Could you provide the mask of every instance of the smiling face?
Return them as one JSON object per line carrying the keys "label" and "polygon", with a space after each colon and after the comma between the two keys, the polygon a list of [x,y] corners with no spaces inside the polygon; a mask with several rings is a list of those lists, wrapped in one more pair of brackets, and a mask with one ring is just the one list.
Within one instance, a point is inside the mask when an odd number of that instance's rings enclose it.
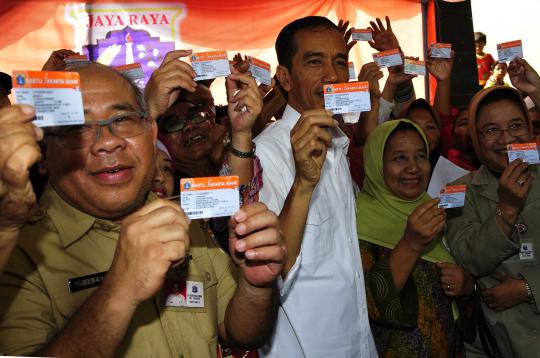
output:
{"label": "smiling face", "polygon": [[[173,158],[178,164],[178,169],[182,170],[182,163],[196,161],[209,158],[213,147],[213,141],[211,136],[212,128],[214,127],[215,113],[214,101],[210,91],[206,86],[199,84],[196,92],[187,94],[175,104],[169,108],[163,116],[163,120],[173,123],[183,123],[182,128],[172,131],[162,130],[170,146],[171,153]],[[173,124],[171,128],[176,127]]]}
{"label": "smiling face", "polygon": [[278,66],[278,77],[282,86],[288,93],[288,102],[299,114],[307,110],[324,109],[323,85],[342,82],[348,82],[348,57],[346,45],[342,34],[335,29],[323,27],[299,30],[295,35],[296,52],[292,61],[290,70],[283,66]]}
{"label": "smiling face", "polygon": [[[157,132],[155,123],[145,122],[147,127],[142,134],[128,138],[121,138],[111,133],[107,127],[102,128],[100,137],[90,146],[79,149],[68,149],[63,146],[61,137],[46,137],[46,161],[51,183],[59,195],[70,204],[80,210],[95,217],[107,219],[119,219],[129,214],[142,205],[149,190],[155,164],[155,154],[154,143]],[[86,121],[96,121],[106,119],[126,112],[141,111],[134,90],[127,81],[112,71],[95,66],[88,66],[79,69],[85,116]]]}
{"label": "smiling face", "polygon": [[[510,134],[507,130],[522,126],[528,126],[527,120],[519,105],[511,100],[503,99],[498,101],[486,104],[479,110],[476,124],[478,133],[478,142],[481,153],[481,162],[491,169],[498,172],[502,172],[508,163],[507,145],[515,143],[525,143],[533,141],[531,131],[527,128],[523,135],[515,136]],[[505,130],[494,138],[490,138],[484,134],[487,131],[495,129]]]}
{"label": "smiling face", "polygon": [[394,132],[389,138],[386,144],[383,158],[384,162],[383,167],[383,171],[385,183],[391,193],[404,200],[414,200],[420,196],[426,189],[429,182],[430,166],[428,155],[425,144],[420,135],[416,130],[411,129]]}

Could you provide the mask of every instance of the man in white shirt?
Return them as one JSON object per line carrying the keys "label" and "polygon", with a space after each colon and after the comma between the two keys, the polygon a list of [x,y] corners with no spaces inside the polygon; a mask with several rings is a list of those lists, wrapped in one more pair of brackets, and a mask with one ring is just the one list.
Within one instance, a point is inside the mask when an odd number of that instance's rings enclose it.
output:
{"label": "man in white shirt", "polygon": [[323,17],[312,16],[293,21],[281,31],[275,44],[279,63],[276,74],[282,86],[288,93],[288,104],[281,120],[270,126],[255,139],[257,154],[262,162],[264,184],[259,197],[270,209],[279,213],[289,256],[284,272],[280,294],[281,302],[276,329],[270,343],[259,351],[263,357],[377,357],[368,319],[366,297],[356,227],[353,186],[346,155],[349,141],[329,112],[324,109],[323,84],[348,82],[348,54],[343,36],[335,24]]}

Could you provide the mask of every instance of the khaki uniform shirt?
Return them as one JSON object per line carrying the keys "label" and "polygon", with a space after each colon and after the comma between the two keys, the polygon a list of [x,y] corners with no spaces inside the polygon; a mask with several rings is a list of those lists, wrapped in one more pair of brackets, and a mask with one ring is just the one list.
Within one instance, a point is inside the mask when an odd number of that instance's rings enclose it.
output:
{"label": "khaki uniform shirt", "polygon": [[[74,208],[64,201],[52,188],[48,186],[41,199],[41,214],[23,228],[18,244],[0,280],[0,353],[12,355],[27,355],[40,350],[60,332],[67,321],[96,288],[88,288],[70,294],[67,283],[70,279],[109,270],[112,261],[121,225],[92,217]],[[192,258],[188,265],[183,265],[167,275],[171,282],[192,281],[204,283],[204,307],[164,307],[165,295],[163,291],[139,306],[133,317],[117,356],[140,357],[215,357],[217,344],[217,326],[224,321],[225,310],[236,289],[236,273],[234,265],[226,253],[217,246],[201,227],[199,221],[192,221],[190,228],[191,243],[189,252]],[[149,202],[156,197],[150,195]]]}
{"label": "khaki uniform shirt", "polygon": [[[516,279],[525,279],[529,284],[536,302],[535,304],[522,303],[502,311],[491,310],[482,302],[482,308],[488,328],[494,336],[503,357],[540,357],[540,266],[539,262],[540,252],[540,188],[539,165],[529,166],[529,171],[533,177],[532,187],[516,222],[527,225],[527,231],[520,234],[516,232],[510,241],[499,227],[496,221],[495,209],[499,200],[498,191],[499,181],[484,165],[477,171],[468,174],[452,184],[466,184],[467,188],[464,207],[447,210],[448,217],[447,224],[446,239],[457,262],[476,278],[481,289],[492,287],[500,283],[490,276],[493,274],[508,275]],[[528,258],[520,257],[520,245],[526,245],[535,252]]]}

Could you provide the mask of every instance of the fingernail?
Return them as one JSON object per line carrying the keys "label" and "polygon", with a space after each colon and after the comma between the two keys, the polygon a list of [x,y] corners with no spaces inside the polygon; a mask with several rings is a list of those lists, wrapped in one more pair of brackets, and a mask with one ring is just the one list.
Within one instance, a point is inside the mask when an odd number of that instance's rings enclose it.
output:
{"label": "fingernail", "polygon": [[246,225],[242,223],[236,226],[236,232],[241,235],[245,233],[246,229]]}
{"label": "fingernail", "polygon": [[245,220],[246,216],[246,214],[242,211],[238,211],[234,216],[234,217],[237,222],[241,222],[241,221]]}
{"label": "fingernail", "polygon": [[245,251],[246,245],[244,240],[239,240],[238,242],[237,240],[236,246],[236,250],[240,252],[241,252]]}
{"label": "fingernail", "polygon": [[27,114],[28,115],[34,115],[35,113],[35,111],[33,107],[29,105],[28,105],[23,104],[19,105],[23,113]]}
{"label": "fingernail", "polygon": [[245,253],[245,257],[249,259],[255,259],[257,255],[257,252],[253,250],[250,250]]}

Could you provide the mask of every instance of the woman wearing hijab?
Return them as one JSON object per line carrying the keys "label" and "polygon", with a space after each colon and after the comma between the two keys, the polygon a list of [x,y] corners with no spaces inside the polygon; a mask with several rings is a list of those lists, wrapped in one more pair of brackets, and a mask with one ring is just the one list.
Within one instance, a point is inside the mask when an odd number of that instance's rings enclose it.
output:
{"label": "woman wearing hijab", "polygon": [[481,336],[492,337],[492,352],[498,349],[503,357],[525,357],[538,356],[540,347],[540,268],[537,259],[540,254],[540,233],[539,216],[540,183],[538,166],[529,164],[519,159],[508,162],[507,145],[533,142],[532,126],[527,114],[527,110],[519,92],[509,87],[491,87],[476,94],[471,101],[469,115],[469,131],[477,156],[482,164],[478,171],[469,174],[459,181],[468,185],[464,207],[449,214],[452,218],[448,223],[447,238],[454,258],[475,277],[482,292],[481,308],[485,319],[487,331],[481,332]]}
{"label": "woman wearing hijab", "polygon": [[438,199],[430,199],[425,190],[429,181],[430,171],[428,143],[420,128],[408,119],[384,122],[373,131],[367,141],[364,151],[364,159],[366,175],[363,188],[357,199],[357,224],[367,289],[369,315],[372,329],[379,355],[383,357],[449,357],[462,356],[464,352],[463,339],[456,329],[451,304],[453,298],[469,294],[473,289],[471,277],[455,263],[442,243],[440,233],[445,225],[446,217],[443,209],[438,208]]}

